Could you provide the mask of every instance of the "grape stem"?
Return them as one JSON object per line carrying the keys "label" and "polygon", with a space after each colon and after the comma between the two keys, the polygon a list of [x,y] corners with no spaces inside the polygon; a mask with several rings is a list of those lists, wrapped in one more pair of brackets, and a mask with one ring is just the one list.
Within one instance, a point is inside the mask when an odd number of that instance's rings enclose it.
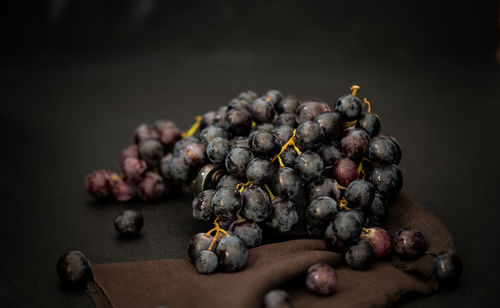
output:
{"label": "grape stem", "polygon": [[277,159],[278,159],[280,163],[280,167],[284,167],[280,156],[283,152],[284,150],[290,146],[293,146],[298,155],[299,155],[302,153],[298,147],[296,145],[294,141],[296,130],[294,130],[292,135],[288,141],[283,145],[279,153],[272,159],[271,158],[271,162],[273,162]]}
{"label": "grape stem", "polygon": [[350,211],[351,209],[347,206],[348,204],[347,199],[346,201],[345,197],[342,197],[339,201],[339,207],[343,210],[345,210]]}
{"label": "grape stem", "polygon": [[238,189],[241,194],[244,190],[252,185],[252,183],[253,182],[249,181],[245,183],[240,183],[236,185],[236,189]]}
{"label": "grape stem", "polygon": [[361,88],[360,87],[359,85],[352,85],[350,88],[351,92],[352,90],[352,95],[355,96],[356,96],[357,91]]}
{"label": "grape stem", "polygon": [[181,135],[182,138],[186,138],[191,136],[199,129],[202,119],[202,117],[200,116],[196,116],[195,118],[195,122],[190,128],[190,129],[185,132],[182,132]]}
{"label": "grape stem", "polygon": [[213,223],[215,226],[214,228],[205,233],[205,237],[207,237],[213,233],[214,231],[216,232],[208,249],[210,251],[212,250],[213,246],[217,240],[221,235],[222,234],[227,236],[225,237],[230,237],[230,235],[225,230],[220,227],[218,223],[219,219],[217,216]]}
{"label": "grape stem", "polygon": [[367,113],[371,113],[371,105],[369,101],[365,98],[364,97],[363,104],[363,105],[367,105],[368,106]]}
{"label": "grape stem", "polygon": [[264,186],[268,193],[271,199],[272,202],[275,198],[275,197],[271,190],[267,184],[264,185]]}

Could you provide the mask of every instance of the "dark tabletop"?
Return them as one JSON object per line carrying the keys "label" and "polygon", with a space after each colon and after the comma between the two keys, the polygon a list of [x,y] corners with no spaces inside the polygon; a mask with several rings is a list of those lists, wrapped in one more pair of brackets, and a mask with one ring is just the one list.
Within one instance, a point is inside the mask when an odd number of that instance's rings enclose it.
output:
{"label": "dark tabletop", "polygon": [[[2,249],[0,253],[0,301],[3,306],[92,307],[92,301],[82,292],[70,292],[62,290],[55,272],[56,261],[64,251],[81,250],[95,263],[185,257],[186,243],[193,234],[206,230],[207,226],[195,223],[191,216],[191,198],[173,197],[154,204],[132,203],[98,203],[86,194],[83,185],[84,176],[96,168],[118,169],[119,152],[132,142],[132,132],[138,124],[164,118],[174,120],[181,128],[189,128],[195,116],[224,104],[242,90],[251,89],[261,93],[273,87],[301,98],[317,97],[332,102],[354,83],[361,85],[360,95],[370,99],[374,111],[380,115],[384,133],[396,136],[403,150],[404,191],[441,219],[454,235],[465,269],[458,287],[426,297],[407,297],[400,302],[402,307],[491,306],[498,302],[500,245],[497,223],[500,217],[498,201],[498,116],[500,109],[500,86],[499,67],[489,40],[476,37],[474,28],[456,28],[462,35],[452,34],[459,21],[438,30],[420,22],[429,18],[436,26],[439,15],[413,16],[407,8],[401,14],[379,9],[376,18],[370,14],[370,7],[335,7],[322,4],[342,21],[337,24],[326,17],[318,21],[314,16],[323,16],[322,7],[306,8],[303,20],[287,11],[276,10],[277,5],[232,16],[242,8],[216,11],[222,16],[229,16],[229,22],[212,24],[200,8],[193,17],[182,7],[170,15],[171,24],[157,17],[148,31],[125,29],[134,36],[133,42],[120,38],[120,22],[103,36],[96,27],[82,31],[70,15],[55,32],[49,25],[38,33],[12,32],[11,36],[26,34],[26,41],[12,41],[16,48],[4,48],[2,52],[0,121],[2,126],[3,143],[0,167]],[[125,241],[118,237],[112,223],[115,214],[123,208],[141,209],[145,219],[145,226],[140,238]],[[348,17],[336,10],[359,10],[356,23],[347,24]],[[260,19],[251,23],[257,30],[249,30],[241,20],[255,13]],[[385,26],[384,18],[398,22],[402,27]],[[196,27],[188,25],[187,17],[200,21]],[[465,20],[467,7],[461,7],[462,16]],[[262,23],[270,23],[276,26],[256,27]],[[111,34],[119,36],[108,41]]]}

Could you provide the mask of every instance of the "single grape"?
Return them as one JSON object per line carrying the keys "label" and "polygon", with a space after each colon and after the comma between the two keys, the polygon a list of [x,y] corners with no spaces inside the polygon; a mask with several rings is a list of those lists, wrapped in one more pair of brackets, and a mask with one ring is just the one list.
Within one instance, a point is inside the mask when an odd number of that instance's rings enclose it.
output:
{"label": "single grape", "polygon": [[250,103],[254,101],[254,100],[258,98],[258,94],[251,90],[247,90],[242,92],[238,95],[239,100],[240,99],[241,99],[245,100]]}
{"label": "single grape", "polygon": [[343,156],[342,152],[339,150],[336,144],[332,142],[333,143],[324,143],[320,148],[318,151],[323,161],[325,166],[333,166],[337,160],[341,159]]}
{"label": "single grape", "polygon": [[172,153],[169,153],[163,157],[160,163],[160,169],[161,173],[167,182],[172,182],[173,180],[172,176],[169,169],[169,164],[173,156]]}
{"label": "single grape", "polygon": [[139,125],[136,129],[134,133],[134,139],[136,144],[139,144],[147,140],[153,139],[156,140],[160,137],[153,125],[144,123],[144,124]]}
{"label": "single grape", "polygon": [[213,211],[215,216],[218,216],[222,219],[234,219],[237,213],[242,205],[242,198],[240,192],[235,188],[227,187],[223,187],[216,191],[216,192],[212,199],[212,205]]}
{"label": "single grape", "polygon": [[277,118],[275,124],[277,127],[280,126],[286,126],[291,128],[295,128],[297,126],[295,114],[292,112],[283,112],[285,113],[281,113]]}
{"label": "single grape", "polygon": [[393,142],[396,147],[397,151],[398,149],[399,156],[398,154],[399,158],[398,165],[402,157],[402,151],[399,143],[396,138],[392,136],[388,136],[389,139]]}
{"label": "single grape", "polygon": [[245,266],[247,262],[248,258],[248,252],[247,248],[243,242],[238,237],[234,236],[229,236],[231,237],[226,237],[221,240],[220,241],[217,247],[216,252],[219,259],[219,264],[224,271],[229,272],[236,272],[242,270]]}
{"label": "single grape", "polygon": [[314,182],[309,185],[309,200],[313,200],[317,198],[325,196],[330,197],[337,201],[340,199],[340,195],[341,193],[337,185],[338,185],[337,180],[330,178],[322,178]]}
{"label": "single grape", "polygon": [[297,173],[302,180],[306,182],[310,182],[319,179],[323,171],[324,166],[323,162],[318,154],[314,152],[310,151],[306,151],[297,156],[295,163],[295,169]]}
{"label": "single grape", "polygon": [[335,111],[342,115],[345,121],[351,121],[359,119],[362,113],[362,104],[359,98],[350,94],[349,95],[345,95],[337,99],[335,106]]}
{"label": "single grape", "polygon": [[155,127],[158,132],[159,136],[159,140],[163,147],[165,152],[170,152],[173,148],[175,144],[181,137],[181,133],[180,129],[176,126],[174,122],[168,120],[166,121],[159,121],[155,122]]}
{"label": "single grape", "polygon": [[68,286],[75,287],[85,287],[86,282],[92,280],[92,273],[89,260],[82,252],[78,251],[71,251],[67,252],[61,256],[57,263],[57,273],[59,278],[62,282]]}
{"label": "single grape", "polygon": [[247,109],[239,108],[233,108],[227,112],[226,117],[226,122],[228,127],[228,131],[235,136],[246,136],[251,131],[252,127],[252,118],[250,113]]}
{"label": "single grape", "polygon": [[265,95],[263,96],[268,100],[272,102],[273,102],[274,105],[276,105],[280,102],[283,97],[283,95],[279,90],[273,89],[268,91],[267,91]]}
{"label": "single grape", "polygon": [[142,180],[147,169],[147,163],[141,159],[137,158],[130,157],[130,158],[125,159],[121,165],[121,171],[123,175],[124,180],[129,183],[137,183]]}
{"label": "single grape", "polygon": [[292,306],[292,302],[291,298],[287,292],[283,290],[281,290],[275,289],[275,290],[268,291],[264,297],[264,308],[291,308]]}
{"label": "single grape", "polygon": [[189,166],[194,167],[199,166],[205,164],[207,159],[206,150],[207,148],[205,144],[197,141],[190,144],[186,146],[186,151],[185,149],[184,158],[185,161]]}
{"label": "single grape", "polygon": [[249,249],[259,246],[261,242],[262,238],[262,230],[257,223],[246,221],[245,219],[233,222],[229,229],[233,234],[242,240]]}
{"label": "single grape", "polygon": [[403,183],[403,179],[401,171],[398,166],[394,165],[388,165],[390,166],[375,167],[371,172],[369,179],[376,189],[378,191],[385,197],[390,198],[394,196],[399,193],[402,187]]}
{"label": "single grape", "polygon": [[366,240],[361,239],[356,245],[351,246],[348,250],[345,255],[345,259],[350,268],[356,270],[365,270],[369,268],[375,257],[374,249],[370,243]]}
{"label": "single grape", "polygon": [[194,142],[198,142],[200,141],[196,138],[192,137],[186,137],[188,138],[184,138],[175,143],[174,148],[172,152],[173,155],[178,155],[184,153],[188,145]]}
{"label": "single grape", "polygon": [[286,167],[278,168],[275,173],[273,181],[273,186],[275,194],[281,198],[285,200],[293,199],[297,194],[300,187],[300,180],[298,176],[292,168]]}
{"label": "single grape", "polygon": [[278,136],[270,132],[264,131],[255,131],[249,135],[248,139],[251,150],[258,156],[265,158],[272,158],[280,152],[281,148],[281,142]]}
{"label": "single grape", "polygon": [[215,272],[217,268],[218,264],[218,260],[217,256],[213,251],[207,250],[202,250],[196,258],[195,261],[195,266],[199,273],[205,274],[209,274]]}
{"label": "single grape", "polygon": [[252,186],[245,189],[242,194],[243,198],[243,206],[242,215],[251,221],[256,222],[260,222],[265,220],[271,215],[272,209],[270,197],[266,191],[258,186]]}
{"label": "single grape", "polygon": [[242,147],[235,147],[230,151],[226,157],[225,162],[225,166],[228,172],[232,175],[238,178],[244,178],[246,174],[247,164],[255,157],[250,149]]}
{"label": "single grape", "polygon": [[273,178],[274,172],[274,168],[272,164],[269,160],[258,158],[254,158],[248,163],[246,171],[246,178],[255,185],[263,185],[271,182]]}
{"label": "single grape", "polygon": [[463,266],[462,262],[460,258],[455,251],[451,250],[447,250],[440,253],[434,258],[433,271],[440,283],[452,283],[457,281],[461,274],[463,270]]}
{"label": "single grape", "polygon": [[384,165],[399,164],[401,157],[401,153],[398,147],[389,137],[385,136],[380,136],[375,138],[370,142],[367,154],[369,159],[376,165]]}
{"label": "single grape", "polygon": [[306,283],[307,288],[311,291],[318,294],[323,295],[327,295],[332,293],[336,290],[337,286],[337,276],[335,270],[330,266],[326,264],[321,263],[310,266],[307,272]]}
{"label": "single grape", "polygon": [[113,173],[111,171],[103,170],[96,170],[86,176],[85,181],[85,187],[87,192],[92,196],[99,199],[109,197],[113,192],[113,182],[111,178]]}
{"label": "single grape", "polygon": [[283,163],[286,167],[295,168],[295,161],[298,155],[297,154],[293,147],[287,147],[280,155],[281,159]]}
{"label": "single grape", "polygon": [[122,180],[122,179],[118,179],[120,180],[114,181],[113,188],[113,195],[116,200],[120,202],[125,202],[130,200],[136,195],[137,189],[137,188],[135,184],[128,183]]}
{"label": "single grape", "polygon": [[266,224],[273,228],[275,230],[282,233],[290,231],[293,226],[298,223],[299,217],[295,207],[291,200],[283,200],[279,198],[275,198],[272,202],[272,213]]}
{"label": "single grape", "polygon": [[237,184],[241,183],[240,182],[239,179],[231,175],[227,174],[221,178],[217,184],[217,188],[215,189],[219,190],[222,187],[227,187],[236,188]]}
{"label": "single grape", "polygon": [[279,126],[272,130],[272,134],[273,133],[280,139],[282,146],[291,138],[293,134],[293,130],[291,127],[282,125],[283,126]]}
{"label": "single grape", "polygon": [[116,215],[114,221],[114,226],[117,232],[119,232],[121,236],[137,236],[142,229],[144,224],[144,219],[141,213],[134,210],[129,209],[121,212]]}
{"label": "single grape", "polygon": [[374,251],[374,255],[376,259],[382,259],[386,258],[390,256],[392,252],[392,238],[390,234],[385,230],[378,227],[364,229],[360,237],[360,238],[369,241]]}
{"label": "single grape", "polygon": [[380,226],[387,218],[389,214],[388,205],[387,207],[387,202],[383,196],[379,192],[375,192],[374,198],[370,205],[365,212],[368,218],[368,226]]}
{"label": "single grape", "polygon": [[210,111],[203,114],[201,123],[200,124],[200,129],[203,130],[204,128],[214,124],[214,120],[216,115],[216,112],[214,111]]}
{"label": "single grape", "polygon": [[232,109],[238,108],[248,110],[246,111],[250,111],[250,106],[251,106],[250,102],[247,101],[243,99],[237,98],[233,98],[228,104],[228,111],[230,111]]}
{"label": "single grape", "polygon": [[266,97],[260,97],[253,101],[252,105],[251,106],[251,113],[252,117],[256,123],[270,123],[273,121],[275,114],[274,108],[272,102],[266,99]]}
{"label": "single grape", "polygon": [[381,129],[381,123],[379,118],[377,114],[371,113],[366,113],[368,114],[364,114],[357,120],[356,125],[357,128],[361,128],[365,130],[370,136],[372,138],[379,134],[379,133]]}
{"label": "single grape", "polygon": [[341,148],[343,153],[349,158],[354,161],[359,160],[367,155],[370,142],[370,138],[368,134],[365,130],[361,129],[348,129],[345,134],[341,141]]}
{"label": "single grape", "polygon": [[218,126],[212,125],[203,129],[200,133],[200,134],[199,138],[202,143],[207,144],[212,140],[218,137],[226,139],[228,138],[228,134],[226,130],[223,128]]}
{"label": "single grape", "polygon": [[239,147],[250,148],[249,146],[248,139],[249,138],[241,136],[237,136],[230,140],[233,147]]}
{"label": "single grape", "polygon": [[263,131],[272,132],[273,129],[274,131],[275,126],[273,124],[269,123],[263,123],[256,125],[253,129],[252,127],[252,132],[258,130]]}
{"label": "single grape", "polygon": [[357,242],[361,233],[364,222],[361,213],[355,210],[349,211],[342,211],[338,213],[335,217],[333,221],[333,230],[337,235],[339,239],[345,243],[350,243]]}
{"label": "single grape", "polygon": [[217,164],[221,164],[225,162],[226,155],[231,151],[232,147],[232,146],[231,142],[226,139],[220,138],[222,137],[218,137],[213,139],[208,143],[208,145],[206,151],[208,158],[212,163]]}
{"label": "single grape", "polygon": [[159,174],[151,172],[147,172],[145,175],[143,180],[138,184],[138,188],[137,193],[142,200],[147,201],[154,201],[159,199],[163,195],[165,188],[163,180]]}
{"label": "single grape", "polygon": [[139,153],[141,158],[150,166],[159,166],[164,154],[163,147],[159,141],[151,139],[143,141],[139,145]]}
{"label": "single grape", "polygon": [[[197,233],[197,234],[193,236],[190,240],[188,244],[188,252],[187,250],[188,256],[190,261],[194,263],[196,259],[201,252],[201,251],[206,250],[209,248],[212,242],[213,238],[211,235],[205,235],[205,233]],[[215,247],[212,248],[215,249]]]}
{"label": "single grape", "polygon": [[333,174],[335,178],[341,186],[347,187],[350,183],[358,179],[358,173],[356,164],[348,158],[343,158],[336,161],[333,167]]}
{"label": "single grape", "polygon": [[368,208],[372,202],[374,197],[375,191],[372,184],[367,181],[362,179],[358,179],[350,183],[345,191],[345,195],[348,205],[352,209],[360,210],[364,210]]}
{"label": "single grape", "polygon": [[195,197],[192,202],[192,215],[194,219],[204,221],[210,221],[213,215],[212,210],[212,199],[216,192],[215,190],[204,190]]}
{"label": "single grape", "polygon": [[319,234],[310,234],[315,235],[322,236],[325,230],[328,225],[334,218],[338,211],[337,202],[333,199],[329,197],[324,196],[315,199],[310,203],[306,209],[306,218],[307,224],[318,229]]}
{"label": "single grape", "polygon": [[227,125],[225,121],[226,115],[228,110],[228,106],[223,106],[218,109],[214,117],[213,123],[212,125],[220,126],[221,127],[226,128]]}
{"label": "single grape", "polygon": [[404,258],[411,259],[419,257],[425,253],[426,247],[426,243],[425,239],[423,235],[420,231],[414,229],[402,228],[394,235],[393,242],[394,252]]}
{"label": "single grape", "polygon": [[168,164],[168,170],[173,180],[177,182],[183,182],[187,181],[190,175],[190,167],[186,162],[185,158],[179,154],[178,154],[173,156],[170,160]]}
{"label": "single grape", "polygon": [[325,137],[323,130],[320,125],[315,122],[309,121],[305,121],[296,128],[295,135],[295,144],[302,150],[316,149],[320,147]]}
{"label": "single grape", "polygon": [[344,122],[342,117],[339,113],[331,111],[326,112],[322,113],[315,117],[314,120],[323,130],[325,136],[325,140],[332,140],[339,139],[343,135],[344,129]]}
{"label": "single grape", "polygon": [[326,102],[319,100],[308,100],[303,102],[297,107],[295,112],[296,116],[296,121],[299,125],[307,121],[313,121],[315,117],[324,112],[331,111],[330,106]]}
{"label": "single grape", "polygon": [[347,248],[345,244],[340,240],[334,230],[333,226],[333,222],[330,222],[324,233],[323,237],[327,248],[335,252],[344,253],[344,252]]}
{"label": "single grape", "polygon": [[128,158],[139,158],[139,154],[138,149],[136,145],[130,145],[121,152],[120,159],[120,165],[122,165],[124,161]]}

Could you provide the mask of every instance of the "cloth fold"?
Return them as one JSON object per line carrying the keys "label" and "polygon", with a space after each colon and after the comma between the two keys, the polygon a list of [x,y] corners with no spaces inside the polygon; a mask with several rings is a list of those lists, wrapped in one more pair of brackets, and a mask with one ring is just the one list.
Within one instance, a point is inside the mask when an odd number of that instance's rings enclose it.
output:
{"label": "cloth fold", "polygon": [[[400,194],[392,201],[390,209],[390,218],[383,227],[392,234],[402,227],[419,229],[424,235],[428,245],[426,254],[417,260],[407,261],[394,257],[390,260],[375,262],[368,271],[354,271],[345,266],[343,255],[326,250],[324,241],[316,239],[301,239],[265,245],[250,250],[248,264],[243,271],[236,273],[218,273],[210,275],[199,275],[193,265],[184,259],[169,259],[92,265],[94,282],[88,284],[88,293],[98,308],[153,307],[159,306],[178,307],[260,307],[264,294],[272,288],[286,288],[290,293],[295,307],[307,307],[311,308],[328,306],[345,307],[382,307],[391,304],[402,295],[410,292],[414,293],[429,294],[436,290],[438,285],[432,274],[432,265],[433,255],[445,250],[454,248],[453,239],[446,227],[434,216],[417,203],[404,194]],[[338,290],[331,296],[318,296],[305,289],[305,273],[308,267],[319,262],[329,263],[336,268],[338,276]]]}

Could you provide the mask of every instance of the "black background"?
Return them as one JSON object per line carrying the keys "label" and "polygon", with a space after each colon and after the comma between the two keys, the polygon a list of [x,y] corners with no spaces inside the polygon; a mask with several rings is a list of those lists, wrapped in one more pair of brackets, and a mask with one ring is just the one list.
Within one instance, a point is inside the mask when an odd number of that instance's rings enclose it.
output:
{"label": "black background", "polygon": [[[187,1],[175,4],[161,1],[5,1],[1,6],[1,104],[0,119],[3,144],[0,168],[1,205],[0,302],[2,306],[91,307],[93,302],[83,293],[68,292],[61,288],[55,272],[55,262],[64,251],[80,249],[95,263],[183,257],[188,238],[208,227],[194,222],[190,212],[190,199],[177,197],[154,204],[130,203],[97,203],[83,191],[84,175],[96,168],[117,169],[120,150],[132,142],[132,132],[138,124],[162,118],[174,119],[182,129],[190,126],[194,116],[225,104],[241,90],[253,89],[261,93],[273,87],[300,98],[317,97],[332,102],[354,83],[361,84],[360,95],[368,97],[382,120],[383,132],[397,137],[403,149],[404,190],[445,222],[454,236],[466,269],[458,287],[428,297],[406,298],[398,304],[405,307],[492,306],[498,303],[500,245],[498,239],[498,117],[500,102],[499,66],[496,60],[498,1],[447,1],[438,3],[417,1],[282,1],[254,1],[250,3],[226,1]],[[142,210],[146,225],[140,238],[127,241],[118,238],[111,222],[119,210],[130,207]]]}

